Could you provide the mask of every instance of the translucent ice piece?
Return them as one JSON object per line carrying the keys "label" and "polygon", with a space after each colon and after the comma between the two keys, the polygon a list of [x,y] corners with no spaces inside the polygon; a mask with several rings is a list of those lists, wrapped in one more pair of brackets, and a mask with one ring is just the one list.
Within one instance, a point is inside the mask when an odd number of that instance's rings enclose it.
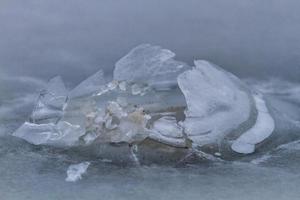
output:
{"label": "translucent ice piece", "polygon": [[91,94],[96,93],[102,90],[105,86],[106,82],[104,78],[104,75],[102,70],[100,70],[82,82],[72,90],[71,89],[69,96],[71,97],[69,98],[74,98],[91,95]]}
{"label": "translucent ice piece", "polygon": [[67,146],[71,146],[75,145],[78,141],[79,138],[84,134],[84,130],[79,126],[70,124],[70,123],[63,121],[62,121],[57,124],[50,123],[48,124],[35,124],[27,122],[26,122],[18,129],[12,135],[23,139],[30,143],[34,144],[35,145],[47,145],[60,146],[62,147]]}
{"label": "translucent ice piece", "polygon": [[255,145],[262,142],[263,141],[271,135],[274,129],[275,125],[274,121],[269,112],[264,100],[260,97],[257,94],[254,98],[255,100],[256,108],[258,112],[258,114],[256,122],[254,126],[244,133],[236,140],[234,142],[231,147],[236,152],[246,154],[253,153],[255,150]]}
{"label": "translucent ice piece", "polygon": [[46,123],[50,122],[55,123],[63,116],[63,112],[62,110],[52,109],[47,107],[47,106],[39,104],[33,112],[31,116],[32,121],[38,123],[41,121],[47,121]]}
{"label": "translucent ice piece", "polygon": [[150,116],[149,116],[144,113],[142,108],[139,108],[133,112],[129,113],[127,113],[129,114],[118,119],[119,121],[117,128],[108,133],[110,142],[118,143],[123,142],[131,143],[136,142],[142,141],[143,140],[148,136],[148,132],[146,126],[147,122],[150,118]]}
{"label": "translucent ice piece", "polygon": [[186,64],[182,62],[176,61],[172,58],[176,55],[169,50],[160,48],[159,46],[153,46],[149,44],[143,44],[138,46],[133,49],[125,56],[118,61],[115,66],[114,75],[115,80],[134,82],[141,83],[145,83],[158,89],[167,89],[173,86],[177,86],[177,82],[176,79],[178,75],[184,71],[189,68]]}
{"label": "translucent ice piece", "polygon": [[22,126],[13,133],[13,136],[15,136],[23,139],[29,142],[30,143],[37,145],[44,144],[50,139],[51,135],[56,134],[57,132],[55,126],[55,124],[34,124],[27,122],[25,122]]}
{"label": "translucent ice piece", "polygon": [[185,137],[184,137],[182,128],[177,122],[175,117],[173,116],[164,116],[159,119],[155,121],[154,120],[153,126],[150,130],[149,138],[150,138],[161,143],[162,143],[175,147],[185,147],[187,146]]}
{"label": "translucent ice piece", "polygon": [[90,164],[90,162],[82,162],[82,163],[70,165],[67,171],[67,178],[65,180],[68,182],[73,182],[77,181],[81,179],[83,174],[85,174]]}
{"label": "translucent ice piece", "polygon": [[182,128],[177,122],[175,118],[176,117],[171,117],[165,116],[167,117],[163,117],[154,122],[153,129],[162,135],[166,136],[167,137],[178,138],[182,138],[183,136],[183,132]]}
{"label": "translucent ice piece", "polygon": [[59,76],[57,76],[50,80],[45,90],[43,90],[40,94],[36,105],[31,116],[31,120],[36,123],[38,123],[41,121],[47,120],[47,122],[55,123],[62,117],[64,108],[65,108],[68,96],[67,97],[67,92],[68,92],[62,80]]}
{"label": "translucent ice piece", "polygon": [[222,138],[227,134],[239,127],[243,123],[249,119],[250,115],[251,104],[250,95],[239,79],[230,73],[223,70],[217,66],[206,61],[199,60],[195,62],[195,68],[187,71],[178,76],[178,84],[184,95],[187,103],[186,118],[183,124],[187,136],[196,144],[200,146],[207,144],[213,143]]}

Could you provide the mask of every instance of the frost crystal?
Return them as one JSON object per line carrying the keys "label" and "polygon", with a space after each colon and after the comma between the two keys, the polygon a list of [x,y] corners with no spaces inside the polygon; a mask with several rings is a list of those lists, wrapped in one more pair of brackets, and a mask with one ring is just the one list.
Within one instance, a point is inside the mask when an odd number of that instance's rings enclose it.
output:
{"label": "frost crystal", "polygon": [[79,137],[83,135],[84,131],[77,125],[73,125],[67,122],[63,121],[62,121],[57,124],[50,123],[48,124],[35,124],[27,122],[26,122],[18,129],[13,133],[13,135],[23,139],[30,143],[37,145],[41,145],[41,144],[45,145],[62,146],[60,147],[67,146],[71,146],[75,145]]}

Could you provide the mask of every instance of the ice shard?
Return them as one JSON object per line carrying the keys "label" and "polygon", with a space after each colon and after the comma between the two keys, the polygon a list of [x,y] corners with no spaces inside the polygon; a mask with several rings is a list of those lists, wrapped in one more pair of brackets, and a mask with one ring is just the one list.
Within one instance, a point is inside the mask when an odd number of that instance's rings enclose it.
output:
{"label": "ice shard", "polygon": [[69,94],[70,98],[76,98],[90,95],[94,93],[96,94],[98,92],[104,89],[106,83],[103,72],[104,71],[100,70],[82,82],[72,90],[71,90]]}
{"label": "ice shard", "polygon": [[186,118],[183,123],[184,130],[188,137],[196,144],[200,146],[217,142],[217,141],[222,139],[225,135],[238,128],[242,124],[249,119],[251,108],[251,96],[240,80],[231,73],[227,72],[215,65],[206,61],[198,60],[195,63],[195,68],[187,71],[178,76],[178,84],[184,95],[187,103],[187,109],[185,112]]}
{"label": "ice shard", "polygon": [[52,78],[48,83],[46,88],[41,92],[39,96],[35,107],[32,113],[31,117],[31,121],[35,123],[57,123],[59,120],[63,115],[63,111],[66,105],[66,104],[68,97],[68,92],[61,78],[62,77],[57,76],[57,77]]}
{"label": "ice shard", "polygon": [[159,89],[167,89],[174,86],[177,86],[177,81],[176,79],[178,75],[189,68],[185,63],[174,60],[175,54],[169,50],[161,48],[161,47],[148,44],[143,44],[138,46],[133,49],[125,56],[118,61],[115,66],[114,75],[115,80],[123,81],[125,80],[130,82],[145,83],[152,87]]}
{"label": "ice shard", "polygon": [[48,145],[62,147],[68,146],[72,146],[78,143],[80,137],[84,134],[84,129],[83,131],[79,125],[73,125],[65,121],[61,121],[57,124],[52,123],[44,124],[35,124],[26,122],[12,134],[15,136],[21,138],[32,144],[37,145]]}

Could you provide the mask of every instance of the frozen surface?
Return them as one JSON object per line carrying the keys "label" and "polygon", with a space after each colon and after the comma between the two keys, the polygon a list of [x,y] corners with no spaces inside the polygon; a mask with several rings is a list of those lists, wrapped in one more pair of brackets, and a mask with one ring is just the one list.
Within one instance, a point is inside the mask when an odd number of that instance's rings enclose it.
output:
{"label": "frozen surface", "polygon": [[[66,170],[71,164],[84,162],[85,158],[77,157],[71,154],[65,154],[48,149],[35,149],[30,146],[7,139],[2,138],[1,142],[0,172],[1,176],[0,183],[0,193],[2,198],[6,200],[15,200],[24,199],[24,197],[29,200],[50,200],[54,199],[75,200],[97,200],[101,198],[109,200],[122,199],[130,199],[134,200],[143,199],[153,199],[170,200],[189,199],[193,200],[206,199],[239,200],[265,199],[280,200],[298,200],[299,196],[300,175],[298,170],[300,160],[299,156],[292,159],[289,163],[282,166],[265,166],[268,162],[264,166],[238,162],[228,163],[221,163],[210,165],[189,166],[182,168],[167,167],[162,166],[142,167],[119,167],[99,160],[90,164],[87,172],[82,179],[74,183],[65,182]],[[286,161],[283,157],[276,161]]]}
{"label": "frozen surface", "polygon": [[251,79],[246,80],[250,85],[251,83],[252,87],[261,92],[265,94],[274,95],[278,96],[277,97],[285,99],[296,103],[300,103],[300,87],[299,83],[294,82],[290,82],[276,78],[271,78],[270,80],[260,81],[251,80]]}
{"label": "frozen surface", "polygon": [[75,182],[81,179],[83,174],[85,174],[90,164],[90,162],[82,162],[82,163],[70,165],[68,168],[67,173],[67,178],[65,180],[68,182]]}
{"label": "frozen surface", "polygon": [[199,60],[195,62],[195,68],[192,69],[185,72],[178,77],[178,84],[184,95],[187,103],[186,118],[183,123],[187,136],[193,140],[196,144],[201,145],[212,143],[221,138],[231,131],[237,128],[250,117],[251,101],[248,91],[243,88],[243,84],[233,75],[206,61]]}
{"label": "frozen surface", "polygon": [[184,71],[189,68],[185,63],[174,60],[175,54],[169,50],[161,48],[161,47],[148,44],[143,44],[138,46],[133,49],[125,56],[118,61],[115,66],[114,75],[114,79],[119,80],[124,80],[128,81],[135,82],[145,83],[158,89],[164,89],[176,86],[177,82],[176,80],[178,75]]}
{"label": "frozen surface", "polygon": [[246,154],[253,153],[255,150],[255,145],[260,143],[262,142],[271,135],[274,130],[275,126],[275,123],[272,117],[269,112],[265,102],[262,98],[257,95],[253,98],[255,99],[255,103],[258,114],[256,121],[256,122],[253,127],[252,127],[247,131],[240,136],[232,145],[232,149],[236,152]]}

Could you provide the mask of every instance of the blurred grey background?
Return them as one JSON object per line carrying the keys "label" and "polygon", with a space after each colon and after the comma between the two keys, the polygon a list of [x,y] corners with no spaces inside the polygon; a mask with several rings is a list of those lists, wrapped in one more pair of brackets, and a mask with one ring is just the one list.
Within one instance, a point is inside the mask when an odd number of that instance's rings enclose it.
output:
{"label": "blurred grey background", "polygon": [[141,43],[150,43],[159,45],[174,51],[177,55],[177,59],[185,61],[192,65],[194,59],[207,59],[217,64],[241,77],[267,78],[273,76],[300,82],[300,0],[152,0],[25,0],[0,0],[0,71],[1,75],[31,76],[46,79],[58,74],[62,75],[67,82],[76,84],[102,67],[107,73],[111,73],[115,62],[133,47]]}

